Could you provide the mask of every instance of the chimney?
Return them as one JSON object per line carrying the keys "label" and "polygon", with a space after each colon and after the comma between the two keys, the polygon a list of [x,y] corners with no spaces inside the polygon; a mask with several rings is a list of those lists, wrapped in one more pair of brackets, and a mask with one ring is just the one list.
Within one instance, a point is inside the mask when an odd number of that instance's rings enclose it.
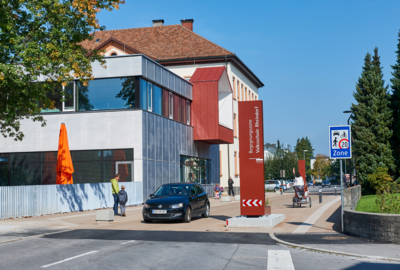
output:
{"label": "chimney", "polygon": [[153,24],[153,27],[159,26],[163,26],[164,22],[164,20],[162,19],[158,19],[160,20],[152,20]]}
{"label": "chimney", "polygon": [[191,31],[193,31],[193,24],[194,20],[192,19],[185,19],[181,20],[181,25],[186,28],[190,30]]}

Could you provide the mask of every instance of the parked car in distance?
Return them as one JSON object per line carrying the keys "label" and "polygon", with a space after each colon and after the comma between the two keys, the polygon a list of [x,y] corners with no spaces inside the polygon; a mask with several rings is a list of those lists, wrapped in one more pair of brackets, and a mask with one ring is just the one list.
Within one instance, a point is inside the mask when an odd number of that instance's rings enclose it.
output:
{"label": "parked car in distance", "polygon": [[308,184],[309,187],[313,186],[313,181],[309,181]]}
{"label": "parked car in distance", "polygon": [[284,189],[282,190],[287,190],[288,189],[287,184],[285,180],[279,180],[282,188]]}
{"label": "parked car in distance", "polygon": [[173,220],[177,219],[189,223],[193,216],[201,215],[204,219],[210,216],[210,203],[206,192],[201,184],[195,183],[171,183],[169,184],[165,184],[159,187],[155,192],[156,193],[150,195],[150,199],[146,201],[143,207],[142,214],[144,222],[148,223],[154,220]]}
{"label": "parked car in distance", "polygon": [[281,186],[279,181],[277,180],[265,180],[265,190],[272,190],[277,191],[280,189],[280,185]]}
{"label": "parked car in distance", "polygon": [[323,181],[322,182],[322,188],[326,186],[328,186],[330,189],[331,185],[331,184],[329,180],[325,180]]}

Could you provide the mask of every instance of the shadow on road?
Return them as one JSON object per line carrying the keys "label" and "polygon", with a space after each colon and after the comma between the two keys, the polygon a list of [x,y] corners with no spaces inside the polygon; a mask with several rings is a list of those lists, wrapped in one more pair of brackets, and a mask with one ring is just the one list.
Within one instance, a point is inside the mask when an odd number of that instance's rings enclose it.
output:
{"label": "shadow on road", "polygon": [[339,206],[326,221],[332,223],[333,223],[333,225],[332,229],[336,232],[341,232],[341,207]]}

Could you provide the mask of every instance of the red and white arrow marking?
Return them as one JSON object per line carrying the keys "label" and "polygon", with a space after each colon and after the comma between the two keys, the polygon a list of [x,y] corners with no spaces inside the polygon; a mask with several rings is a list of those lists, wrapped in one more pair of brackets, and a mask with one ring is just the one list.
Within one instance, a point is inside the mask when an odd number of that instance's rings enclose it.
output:
{"label": "red and white arrow marking", "polygon": [[251,200],[244,200],[243,199],[242,204],[245,208],[247,206],[251,207],[253,206],[257,207],[258,206],[262,206],[262,200],[254,199],[255,200],[249,199]]}

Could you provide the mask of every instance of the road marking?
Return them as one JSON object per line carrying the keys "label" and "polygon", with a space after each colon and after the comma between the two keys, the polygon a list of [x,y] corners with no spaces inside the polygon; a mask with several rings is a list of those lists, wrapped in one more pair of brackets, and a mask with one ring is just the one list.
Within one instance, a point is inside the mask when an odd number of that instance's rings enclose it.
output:
{"label": "road marking", "polygon": [[135,242],[137,241],[135,240],[131,240],[133,241],[130,241],[126,242],[120,244],[123,245],[130,243]]}
{"label": "road marking", "polygon": [[317,210],[310,216],[297,228],[291,233],[293,234],[305,234],[313,225],[327,209],[337,202],[341,199],[341,197],[337,197],[337,198],[324,205]]}
{"label": "road marking", "polygon": [[89,252],[76,256],[65,259],[61,261],[60,261],[50,264],[42,266],[42,268],[45,268],[55,265],[68,261],[81,257],[91,254],[98,252],[99,251],[93,251]]}
{"label": "road marking", "polygon": [[289,250],[268,250],[268,257],[267,270],[295,270],[292,260],[291,255]]}

